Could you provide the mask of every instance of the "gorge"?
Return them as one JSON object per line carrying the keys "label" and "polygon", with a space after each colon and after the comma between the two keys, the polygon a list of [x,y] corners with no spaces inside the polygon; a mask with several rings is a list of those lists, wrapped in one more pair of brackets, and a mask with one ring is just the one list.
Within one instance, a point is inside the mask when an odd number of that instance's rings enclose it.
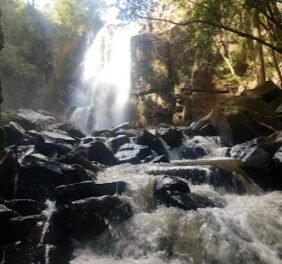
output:
{"label": "gorge", "polygon": [[[228,67],[215,73],[215,66],[227,61],[233,68],[232,47],[223,61],[218,47],[217,54],[208,54],[209,50],[204,46],[208,59],[204,61],[193,42],[188,48],[182,38],[187,32],[177,33],[175,28],[158,32],[159,23],[146,25],[139,33],[127,26],[97,23],[97,29],[84,50],[79,62],[68,77],[73,89],[62,86],[60,91],[69,91],[67,102],[62,109],[49,106],[43,110],[30,103],[30,107],[19,107],[10,112],[4,106],[0,130],[0,264],[211,264],[282,264],[282,88],[277,81],[268,80],[252,86],[253,78],[238,81],[240,75],[229,77],[227,86],[221,74],[226,72]],[[50,92],[54,101],[59,100],[58,93],[40,90],[42,97]],[[4,86],[6,96],[10,76],[4,75]],[[74,20],[66,33],[71,33],[78,20]],[[96,5],[83,10],[96,10]],[[193,68],[193,74],[188,75],[188,69]],[[244,85],[248,85],[248,89],[241,89]],[[50,90],[54,89],[49,82]]]}

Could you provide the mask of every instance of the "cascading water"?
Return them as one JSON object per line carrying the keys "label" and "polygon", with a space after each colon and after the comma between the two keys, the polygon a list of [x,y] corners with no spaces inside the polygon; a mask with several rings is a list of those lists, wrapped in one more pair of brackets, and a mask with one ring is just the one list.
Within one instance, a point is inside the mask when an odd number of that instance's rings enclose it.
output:
{"label": "cascading water", "polygon": [[[131,219],[121,224],[113,225],[86,248],[77,249],[71,264],[155,264],[189,264],[216,263],[220,264],[233,263],[241,264],[245,263],[252,264],[264,263],[265,264],[282,264],[282,192],[264,193],[260,192],[241,195],[216,188],[208,184],[195,185],[189,182],[191,192],[206,196],[223,204],[224,208],[206,208],[188,211],[172,207],[156,206],[153,195],[153,188],[156,177],[148,172],[163,169],[185,169],[189,171],[193,166],[182,166],[177,162],[165,165],[141,165],[135,166],[126,164],[113,167],[100,174],[98,178],[99,182],[107,182],[121,180],[126,181],[129,185],[129,191],[121,197],[131,203],[135,214]],[[201,165],[196,166],[203,169],[209,178],[210,166]],[[228,167],[228,160],[219,160]],[[210,163],[203,160],[203,164]],[[217,163],[213,159],[211,163]]]}
{"label": "cascading water", "polygon": [[69,120],[75,123],[87,134],[91,133],[94,130],[108,129],[112,127],[128,120],[128,109],[130,89],[130,38],[132,30],[129,28],[119,28],[114,25],[106,25],[98,32],[92,43],[87,50],[81,66],[82,70],[79,83],[74,93],[72,103],[76,107]]}

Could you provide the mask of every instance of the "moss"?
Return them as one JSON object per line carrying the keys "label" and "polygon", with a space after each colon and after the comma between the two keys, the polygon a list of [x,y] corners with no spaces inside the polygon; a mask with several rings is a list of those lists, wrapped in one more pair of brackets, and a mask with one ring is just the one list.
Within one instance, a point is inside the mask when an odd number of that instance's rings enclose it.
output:
{"label": "moss", "polygon": [[0,127],[1,126],[5,126],[6,125],[16,117],[17,113],[17,111],[15,110],[7,110],[1,113]]}

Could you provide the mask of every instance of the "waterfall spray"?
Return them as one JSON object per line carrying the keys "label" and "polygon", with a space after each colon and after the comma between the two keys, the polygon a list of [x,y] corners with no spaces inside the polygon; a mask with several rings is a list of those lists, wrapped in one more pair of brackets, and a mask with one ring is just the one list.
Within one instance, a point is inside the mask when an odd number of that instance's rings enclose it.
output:
{"label": "waterfall spray", "polygon": [[82,70],[79,83],[76,88],[72,102],[77,108],[70,117],[70,121],[76,123],[87,135],[94,130],[108,129],[112,127],[128,120],[128,108],[130,89],[130,39],[132,30],[128,28],[119,28],[113,25],[106,25],[98,32],[92,43],[87,50],[81,66]]}

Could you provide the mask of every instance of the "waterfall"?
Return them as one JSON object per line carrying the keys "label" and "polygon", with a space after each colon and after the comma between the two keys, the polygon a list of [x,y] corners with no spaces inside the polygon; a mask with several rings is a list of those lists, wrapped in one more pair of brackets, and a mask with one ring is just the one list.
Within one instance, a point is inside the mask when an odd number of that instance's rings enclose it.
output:
{"label": "waterfall", "polygon": [[81,65],[81,71],[79,83],[75,89],[73,97],[72,103],[76,108],[69,119],[76,124],[87,134],[91,133],[94,130],[108,129],[112,127],[128,120],[128,108],[130,89],[130,44],[131,28],[123,28],[113,25],[106,25],[99,31],[91,44],[88,48],[85,54],[84,59]]}

